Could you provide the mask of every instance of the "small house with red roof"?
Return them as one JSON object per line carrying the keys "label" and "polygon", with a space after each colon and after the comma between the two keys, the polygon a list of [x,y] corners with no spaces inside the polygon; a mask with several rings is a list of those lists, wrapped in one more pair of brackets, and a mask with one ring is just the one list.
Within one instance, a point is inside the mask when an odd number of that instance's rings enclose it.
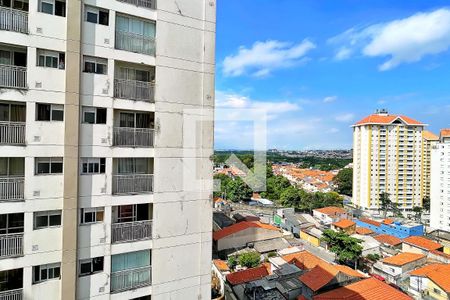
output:
{"label": "small house with red roof", "polygon": [[395,284],[406,276],[408,272],[425,264],[427,260],[427,256],[421,254],[405,252],[389,257],[382,259],[384,260],[379,261],[373,265],[373,273],[382,276],[388,282]]}
{"label": "small house with red roof", "polygon": [[425,295],[432,299],[450,299],[450,264],[431,264],[415,270],[410,273],[410,285],[408,291],[414,295],[418,297]]}
{"label": "small house with red roof", "polygon": [[331,228],[336,231],[342,231],[350,235],[355,233],[356,229],[356,223],[348,219],[343,219],[339,221],[332,223]]}
{"label": "small house with red roof", "polygon": [[402,251],[405,252],[410,252],[422,254],[426,255],[431,251],[433,250],[442,251],[444,246],[430,239],[424,237],[416,236],[412,236],[402,240]]}
{"label": "small house with red roof", "polygon": [[329,225],[335,222],[337,222],[343,219],[347,219],[348,215],[346,210],[340,207],[332,206],[328,206],[330,207],[326,207],[313,210],[313,216],[317,219],[323,224],[325,225]]}

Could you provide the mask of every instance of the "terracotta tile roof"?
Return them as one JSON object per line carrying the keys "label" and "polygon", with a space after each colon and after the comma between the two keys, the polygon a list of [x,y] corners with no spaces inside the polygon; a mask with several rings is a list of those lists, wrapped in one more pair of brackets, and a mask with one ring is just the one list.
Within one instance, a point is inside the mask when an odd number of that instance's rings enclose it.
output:
{"label": "terracotta tile roof", "polygon": [[305,296],[301,295],[299,296],[298,296],[297,300],[307,300],[307,298]]}
{"label": "terracotta tile roof", "polygon": [[227,262],[219,259],[214,259],[213,262],[215,266],[216,266],[219,271],[230,271],[229,266],[228,268]]}
{"label": "terracotta tile roof", "polygon": [[442,245],[429,239],[419,236],[411,236],[409,237],[404,239],[403,242],[417,247],[422,249],[429,250],[436,250],[443,247]]}
{"label": "terracotta tile roof", "polygon": [[435,141],[439,140],[439,136],[438,136],[431,132],[426,130],[423,130],[422,133],[423,138],[427,140],[434,141]]}
{"label": "terracotta tile roof", "polygon": [[298,252],[282,256],[282,257],[287,263],[294,264],[299,268],[303,270],[311,269],[317,266],[317,265],[326,264],[326,262],[320,258],[314,255],[307,251],[300,251],[302,252]]}
{"label": "terracotta tile roof", "polygon": [[339,300],[343,299],[350,300],[385,300],[389,299],[402,300],[411,300],[412,298],[387,284],[378,280],[374,278],[370,278],[339,288],[333,290],[313,297],[314,300]]}
{"label": "terracotta tile roof", "polygon": [[334,215],[346,213],[346,211],[342,208],[333,206],[329,206],[329,207],[320,208],[318,209],[314,209],[314,211],[318,211],[319,212],[330,216],[334,216]]}
{"label": "terracotta tile roof", "polygon": [[344,229],[355,225],[356,223],[350,220],[347,219],[343,219],[339,221],[332,224],[333,225],[336,227],[342,228]]}
{"label": "terracotta tile roof", "polygon": [[374,237],[377,241],[383,244],[388,244],[394,246],[398,245],[402,243],[402,240],[394,236],[386,234],[382,234]]}
{"label": "terracotta tile roof", "polygon": [[440,136],[441,138],[444,137],[449,137],[450,135],[450,129],[442,129],[440,132]]}
{"label": "terracotta tile roof", "polygon": [[362,218],[358,219],[362,222],[363,222],[367,224],[373,225],[379,227],[381,226],[381,222],[379,222],[366,218]]}
{"label": "terracotta tile roof", "polygon": [[336,277],[339,272],[340,272],[352,277],[365,278],[365,276],[354,270],[346,266],[340,265],[333,265],[326,263],[327,264],[318,265],[308,272],[300,276],[299,280],[315,292],[319,290],[326,285]]}
{"label": "terracotta tile roof", "polygon": [[229,274],[225,277],[230,284],[235,285],[249,282],[260,279],[270,274],[267,270],[266,266],[263,265],[261,266],[240,271]]}
{"label": "terracotta tile roof", "polygon": [[252,227],[255,228],[261,228],[275,231],[279,231],[280,229],[274,226],[268,224],[264,224],[259,222],[255,222],[243,221],[224,228],[213,233],[213,239],[215,240],[219,240],[223,238],[233,234]]}
{"label": "terracotta tile roof", "polygon": [[355,124],[355,126],[361,125],[374,124],[390,124],[396,120],[399,119],[403,120],[407,125],[424,125],[424,124],[406,116],[400,115],[389,115],[373,114],[364,118]]}
{"label": "terracotta tile roof", "polygon": [[443,257],[447,259],[450,259],[450,254],[447,254],[441,251],[437,250],[430,250],[429,252],[436,255]]}
{"label": "terracotta tile roof", "polygon": [[450,293],[450,279],[449,281],[450,273],[450,264],[431,264],[415,270],[410,273],[410,275],[421,276],[426,276],[445,291],[445,292]]}
{"label": "terracotta tile roof", "polygon": [[382,260],[382,262],[388,264],[398,266],[402,266],[409,263],[413,262],[426,257],[425,255],[421,254],[405,252],[394,256],[388,257]]}
{"label": "terracotta tile roof", "polygon": [[394,220],[390,219],[384,219],[382,222],[383,224],[387,224],[388,225],[394,223]]}
{"label": "terracotta tile roof", "polygon": [[371,230],[367,228],[363,227],[356,227],[356,233],[362,235],[368,235],[373,233],[374,231]]}

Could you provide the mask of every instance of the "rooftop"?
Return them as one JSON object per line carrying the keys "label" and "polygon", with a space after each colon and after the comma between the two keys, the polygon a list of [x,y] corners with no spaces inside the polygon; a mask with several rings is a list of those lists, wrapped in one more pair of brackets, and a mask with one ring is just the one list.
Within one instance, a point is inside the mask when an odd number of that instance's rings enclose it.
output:
{"label": "rooftop", "polygon": [[405,252],[394,256],[388,257],[382,260],[382,262],[388,264],[398,266],[402,266],[408,264],[426,257],[425,255],[421,254]]}
{"label": "rooftop", "polygon": [[438,136],[431,132],[426,130],[423,130],[422,135],[423,133],[423,138],[427,140],[433,141],[437,141],[439,140],[439,136]]}
{"label": "rooftop", "polygon": [[299,268],[303,270],[311,269],[317,266],[317,265],[326,264],[326,262],[320,258],[314,255],[307,251],[300,251],[302,252],[298,252],[282,256],[283,259],[287,262],[291,264],[294,264]]}
{"label": "rooftop", "polygon": [[381,227],[381,222],[375,221],[371,219],[367,218],[361,218],[359,219],[361,222],[365,222],[364,223],[379,227],[380,225]]}
{"label": "rooftop", "polygon": [[450,273],[450,264],[431,264],[415,270],[410,273],[410,275],[421,276],[427,277],[444,290],[445,292],[450,293],[450,279],[449,281]]}
{"label": "rooftop", "polygon": [[450,129],[442,129],[440,132],[440,136],[441,138],[446,137],[450,137]]}
{"label": "rooftop", "polygon": [[401,115],[379,114],[373,114],[364,118],[355,124],[354,126],[367,125],[373,124],[382,125],[386,125],[391,124],[397,120],[399,120],[408,125],[426,125],[414,119]]}
{"label": "rooftop", "polygon": [[409,237],[404,239],[403,242],[417,247],[422,249],[429,250],[436,250],[443,247],[442,245],[429,239],[419,236],[411,236]]}
{"label": "rooftop", "polygon": [[369,278],[325,293],[323,293],[313,297],[314,300],[337,300],[341,299],[352,300],[384,300],[388,299],[403,300],[411,300],[412,298],[407,295],[383,282],[378,280],[374,278]]}
{"label": "rooftop", "polygon": [[213,233],[213,239],[217,241],[228,236],[247,229],[250,228],[259,228],[276,231],[280,230],[276,227],[268,224],[264,224],[259,222],[252,222],[244,221],[232,225],[222,229]]}
{"label": "rooftop", "polygon": [[219,271],[230,271],[229,266],[228,268],[227,262],[219,259],[214,259],[213,262],[215,266],[216,266]]}
{"label": "rooftop", "polygon": [[329,206],[329,207],[320,208],[318,209],[314,209],[314,211],[318,211],[319,212],[330,216],[334,216],[338,214],[342,214],[347,212],[342,208],[333,206]]}
{"label": "rooftop", "polygon": [[336,227],[338,227],[343,229],[348,228],[355,225],[356,223],[350,220],[346,219],[343,219],[339,221],[332,224]]}
{"label": "rooftop", "polygon": [[367,228],[363,227],[356,227],[356,233],[359,234],[364,235],[368,235],[373,233],[373,231]]}
{"label": "rooftop", "polygon": [[402,240],[394,236],[386,234],[382,234],[374,237],[376,240],[383,244],[388,244],[394,246],[398,245],[402,243]]}
{"label": "rooftop", "polygon": [[249,282],[260,279],[268,275],[269,275],[269,273],[266,267],[266,266],[263,265],[261,266],[240,271],[229,274],[225,277],[230,284],[235,285]]}

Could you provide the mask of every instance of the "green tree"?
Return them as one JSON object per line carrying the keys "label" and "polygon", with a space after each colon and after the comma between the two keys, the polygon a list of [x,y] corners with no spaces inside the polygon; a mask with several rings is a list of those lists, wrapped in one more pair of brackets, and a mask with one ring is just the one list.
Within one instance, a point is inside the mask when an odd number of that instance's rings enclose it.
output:
{"label": "green tree", "polygon": [[300,209],[302,209],[301,200],[302,200],[300,190],[292,186],[288,187],[282,191],[279,200],[279,204],[285,207],[292,207]]}
{"label": "green tree", "polygon": [[236,266],[238,262],[235,256],[230,256],[228,259],[227,263],[230,269],[234,269]]}
{"label": "green tree", "polygon": [[219,197],[226,198],[226,187],[229,181],[232,181],[232,179],[228,176],[224,174],[216,174],[215,176],[214,174],[214,179],[219,180],[220,180],[220,184],[219,191],[215,191],[214,193],[214,197]]}
{"label": "green tree", "polygon": [[391,207],[392,209],[392,203],[390,199],[390,194],[386,192],[382,192],[381,194],[380,192],[379,198],[381,205],[380,203],[380,208],[383,212],[384,218],[386,218],[387,212]]}
{"label": "green tree", "polygon": [[289,180],[282,176],[273,176],[266,179],[266,190],[265,192],[261,192],[261,197],[269,199],[275,201],[279,201],[281,196],[281,193],[287,188],[291,186]]}
{"label": "green tree", "polygon": [[257,252],[249,252],[239,255],[238,260],[239,264],[248,268],[250,268],[255,267],[259,265],[261,261],[261,257],[259,253]]}
{"label": "green tree", "polygon": [[430,210],[430,198],[427,196],[426,195],[423,199],[422,204],[422,206],[424,210],[429,212]]}
{"label": "green tree", "polygon": [[357,259],[361,256],[363,248],[361,244],[362,240],[352,237],[342,231],[336,232],[332,230],[328,229],[323,231],[323,235],[321,239],[327,244],[330,250],[337,255],[338,262],[342,263],[349,262],[355,262],[355,268],[356,270]]}
{"label": "green tree", "polygon": [[334,181],[337,186],[336,191],[337,192],[345,195],[352,196],[352,187],[353,173],[353,169],[351,168],[345,168],[341,170],[340,170],[338,174],[335,176]]}
{"label": "green tree", "polygon": [[226,198],[234,202],[237,202],[250,199],[253,193],[250,187],[249,188],[241,178],[238,177],[234,179],[229,181],[225,186]]}
{"label": "green tree", "polygon": [[421,219],[423,208],[418,206],[414,206],[416,207],[413,207],[413,211],[415,214],[415,220],[418,222],[422,221],[421,220]]}

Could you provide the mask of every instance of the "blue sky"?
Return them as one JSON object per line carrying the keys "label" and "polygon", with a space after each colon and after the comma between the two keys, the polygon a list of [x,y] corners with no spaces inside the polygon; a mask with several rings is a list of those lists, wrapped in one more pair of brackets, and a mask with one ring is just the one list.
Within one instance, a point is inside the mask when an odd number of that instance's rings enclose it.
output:
{"label": "blue sky", "polygon": [[[217,9],[216,72],[216,107],[221,108],[251,108],[268,110],[267,141],[268,148],[291,149],[346,149],[352,146],[351,124],[379,108],[386,108],[391,113],[404,114],[430,125],[429,129],[437,133],[441,127],[450,127],[450,9],[448,1],[432,0],[383,0],[371,1],[349,0],[219,0]],[[215,149],[252,149],[252,123],[232,120],[216,120]]]}

